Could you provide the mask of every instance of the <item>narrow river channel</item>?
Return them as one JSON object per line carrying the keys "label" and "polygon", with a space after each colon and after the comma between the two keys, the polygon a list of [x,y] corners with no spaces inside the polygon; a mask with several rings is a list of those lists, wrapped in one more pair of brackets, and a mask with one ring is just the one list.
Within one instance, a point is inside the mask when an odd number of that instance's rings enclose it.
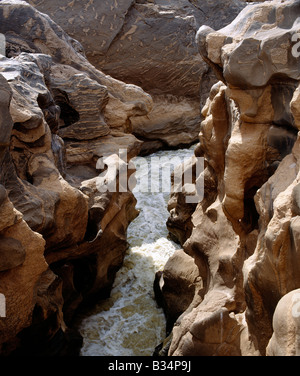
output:
{"label": "narrow river channel", "polygon": [[[110,298],[97,305],[81,322],[79,330],[83,338],[82,356],[151,356],[155,348],[165,337],[165,319],[162,309],[158,308],[154,298],[153,285],[156,272],[162,269],[169,257],[180,247],[169,239],[166,223],[168,217],[167,204],[170,194],[166,188],[169,182],[163,181],[166,175],[159,173],[170,160],[184,161],[193,155],[194,147],[172,151],[161,151],[144,158],[141,163],[136,164],[137,171],[136,175],[139,185],[137,189],[133,191],[137,200],[137,208],[140,212],[139,216],[131,223],[128,229],[128,241],[130,245],[124,260],[124,264],[117,274],[113,287]],[[151,183],[155,192],[150,192]],[[150,168],[145,168],[145,160]]]}

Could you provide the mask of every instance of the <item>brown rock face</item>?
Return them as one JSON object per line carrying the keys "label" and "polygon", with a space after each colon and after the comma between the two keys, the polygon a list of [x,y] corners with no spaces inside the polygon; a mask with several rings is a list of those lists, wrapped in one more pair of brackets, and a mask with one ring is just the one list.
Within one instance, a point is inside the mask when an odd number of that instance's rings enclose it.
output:
{"label": "brown rock face", "polygon": [[[48,267],[43,256],[45,243],[41,235],[33,232],[25,222],[21,213],[16,210],[8,197],[7,192],[3,185],[0,185],[0,205],[1,209],[0,230],[0,266],[1,316],[0,325],[1,341],[0,350],[4,353],[11,347],[10,341],[14,341],[17,334],[31,323],[36,297],[36,290],[40,276]],[[12,92],[9,85],[1,75],[0,90],[0,106],[1,116],[0,120],[1,138],[1,144],[0,165],[2,170],[8,150],[10,139],[10,135],[13,125],[12,119],[9,112],[9,108]],[[6,342],[6,347],[1,345]]]}
{"label": "brown rock face", "polygon": [[[299,153],[298,119],[299,101],[299,61],[293,52],[294,46],[291,36],[298,31],[299,3],[294,1],[274,2],[248,5],[230,25],[216,32],[208,27],[201,27],[196,35],[200,54],[213,69],[221,81],[212,87],[210,95],[202,111],[204,117],[200,132],[200,143],[195,152],[195,156],[205,158],[205,197],[193,212],[187,204],[183,205],[184,197],[171,196],[169,230],[182,242],[184,251],[200,266],[198,275],[203,282],[200,298],[190,298],[190,307],[177,319],[172,332],[172,340],[168,351],[168,355],[266,355],[296,355],[298,346],[298,321],[297,301],[293,297],[299,289],[298,231],[299,205],[298,199]],[[181,217],[188,223],[189,235],[185,237]],[[182,280],[179,270],[177,280]],[[172,285],[176,277],[176,273],[172,277]]]}
{"label": "brown rock face", "polygon": [[209,92],[211,84],[215,80],[209,68],[202,60],[197,51],[195,40],[195,34],[201,25],[205,24],[218,29],[230,23],[246,4],[237,0],[216,1],[160,0],[140,0],[92,1],[44,1],[30,0],[28,2],[50,16],[54,20],[71,36],[83,44],[88,60],[96,67],[106,73],[122,81],[138,85],[152,95],[154,108],[147,114],[131,119],[133,133],[145,142],[142,149],[145,154],[162,147],[175,147],[181,145],[188,145],[196,141],[199,133],[200,115],[199,100],[203,105]]}
{"label": "brown rock face", "polygon": [[164,268],[163,273],[157,273],[156,290],[157,293],[156,298],[160,303],[164,310],[167,320],[167,331],[169,333],[176,320],[181,314],[187,310],[190,305],[192,300],[199,295],[200,297],[200,291],[203,287],[203,282],[199,274],[199,269],[195,263],[195,259],[191,257],[182,250],[177,250],[170,258]]}
{"label": "brown rock face", "polygon": [[0,239],[0,255],[1,259],[0,264],[0,271],[3,271],[11,269],[20,265],[25,261],[26,256],[26,252],[23,247],[21,243],[17,240],[13,238],[4,238]]}
{"label": "brown rock face", "polygon": [[[136,217],[135,199],[131,192],[123,193],[118,188],[113,192],[101,191],[98,174],[105,174],[105,165],[98,170],[97,162],[110,153],[114,164],[114,173],[108,177],[119,186],[120,166],[127,168],[129,159],[137,155],[143,143],[131,134],[131,118],[147,114],[152,106],[152,98],[137,86],[129,85],[105,75],[88,62],[79,43],[71,38],[48,17],[22,1],[0,3],[1,32],[6,36],[6,55],[0,57],[0,233],[0,297],[6,301],[0,305],[1,315],[5,312],[6,318],[0,322],[0,354],[14,353],[24,355],[66,355],[78,351],[81,341],[80,337],[69,329],[74,315],[80,304],[108,296],[116,272],[122,264],[127,245],[126,236],[127,225]],[[128,149],[127,158],[121,156],[118,149]]]}

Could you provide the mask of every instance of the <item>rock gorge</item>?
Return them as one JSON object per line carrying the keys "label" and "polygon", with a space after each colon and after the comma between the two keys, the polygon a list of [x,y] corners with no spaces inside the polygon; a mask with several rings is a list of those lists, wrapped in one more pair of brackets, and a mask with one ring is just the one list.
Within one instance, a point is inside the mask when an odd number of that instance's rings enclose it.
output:
{"label": "rock gorge", "polygon": [[[171,236],[182,245],[182,250],[176,251],[155,279],[156,297],[166,313],[168,338],[156,350],[156,354],[173,356],[192,355],[298,355],[298,313],[295,308],[299,296],[298,223],[300,213],[298,192],[299,156],[299,58],[294,55],[295,40],[291,37],[299,32],[300,1],[278,0],[249,4],[239,0],[213,1],[163,0],[89,1],[35,1],[5,0],[0,2],[0,31],[6,38],[6,55],[0,55],[1,112],[0,123],[0,293],[5,296],[6,317],[0,317],[0,355],[65,355],[77,353],[83,339],[71,326],[78,308],[108,296],[117,270],[121,267],[127,247],[126,231],[129,224],[138,214],[132,192],[100,192],[97,176],[106,170],[96,162],[109,154],[115,175],[106,177],[118,182],[120,169],[134,157],[165,148],[178,147],[200,141],[187,168],[193,169],[198,156],[205,159],[205,170],[193,179],[205,179],[205,197],[199,204],[186,204],[185,193],[174,193],[170,196],[168,227]],[[119,149],[127,150],[126,156],[119,154]]]}

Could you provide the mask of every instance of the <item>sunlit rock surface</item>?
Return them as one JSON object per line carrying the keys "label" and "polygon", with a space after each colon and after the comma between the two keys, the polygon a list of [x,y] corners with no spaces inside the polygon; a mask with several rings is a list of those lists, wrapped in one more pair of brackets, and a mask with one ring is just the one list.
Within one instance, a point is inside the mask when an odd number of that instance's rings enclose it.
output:
{"label": "sunlit rock surface", "polygon": [[[127,247],[126,231],[128,225],[138,214],[135,208],[136,201],[131,192],[119,193],[118,188],[114,193],[100,192],[97,183],[97,176],[104,171],[104,166],[97,170],[97,161],[108,153],[115,154],[116,169],[111,179],[117,182],[119,178],[119,167],[140,152],[142,142],[130,133],[131,118],[146,114],[152,107],[152,98],[139,87],[127,84],[107,76],[89,63],[79,42],[72,39],[46,15],[39,12],[27,3],[20,1],[2,1],[0,5],[1,31],[6,37],[6,56],[0,56],[1,111],[0,140],[1,185],[0,248],[0,293],[6,297],[7,318],[1,322],[1,354],[65,355],[78,352],[81,345],[81,337],[68,328],[79,305],[108,295],[116,272],[122,264]],[[128,158],[120,162],[119,148],[128,149]]]}
{"label": "sunlit rock surface", "polygon": [[[217,31],[205,26],[201,27],[196,35],[200,54],[212,68],[220,81],[212,87],[210,96],[202,110],[204,118],[199,134],[200,142],[194,155],[205,158],[204,176],[206,187],[204,199],[191,215],[188,205],[182,205],[182,199],[173,195],[170,202],[169,230],[183,243],[184,251],[195,259],[204,288],[191,303],[187,310],[177,319],[172,332],[172,340],[168,350],[169,355],[266,355],[266,347],[268,355],[291,354],[295,355],[298,344],[297,333],[297,321],[292,320],[290,308],[285,305],[285,295],[299,288],[299,262],[297,254],[298,223],[299,144],[298,129],[299,87],[299,59],[295,53],[295,41],[291,38],[299,30],[299,1],[275,1],[248,5],[230,25]],[[176,228],[182,228],[181,217],[189,222],[189,234],[187,238]]]}

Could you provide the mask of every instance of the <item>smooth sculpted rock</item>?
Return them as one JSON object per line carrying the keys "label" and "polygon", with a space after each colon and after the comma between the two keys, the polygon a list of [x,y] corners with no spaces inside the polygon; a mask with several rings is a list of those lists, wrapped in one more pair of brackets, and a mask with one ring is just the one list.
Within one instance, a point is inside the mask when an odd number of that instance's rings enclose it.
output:
{"label": "smooth sculpted rock", "polygon": [[203,175],[206,188],[204,198],[191,214],[174,195],[170,202],[170,224],[176,218],[185,217],[190,235],[187,239],[174,227],[169,230],[183,242],[183,250],[196,261],[204,287],[202,301],[189,306],[176,322],[172,332],[172,340],[168,351],[168,355],[256,355],[295,354],[298,346],[297,322],[291,317],[291,291],[299,289],[299,264],[298,260],[299,228],[299,113],[299,61],[295,53],[295,35],[299,30],[299,1],[271,1],[248,5],[230,25],[217,31],[208,26],[201,27],[197,34],[198,49],[204,60],[211,66],[219,80],[212,88],[202,112],[204,119],[201,124],[199,137],[200,143],[195,150],[195,157],[201,157],[205,159]]}
{"label": "smooth sculpted rock", "polygon": [[276,307],[273,317],[273,328],[274,332],[267,347],[266,354],[268,356],[299,356],[300,346],[300,315],[299,310],[300,294],[300,290],[298,289],[290,292],[281,298]]}
{"label": "smooth sculpted rock", "polygon": [[[297,13],[298,9],[295,2],[276,3],[267,2],[256,6],[248,5],[230,25],[216,32],[208,27],[201,27],[197,34],[197,38],[199,50],[204,59],[212,66],[216,73],[227,85],[227,94],[238,106],[240,113],[234,124],[240,123],[242,141],[238,141],[238,135],[230,138],[227,152],[228,164],[225,173],[225,197],[223,203],[228,215],[237,220],[243,219],[243,203],[246,180],[240,179],[240,176],[256,176],[257,161],[265,159],[265,150],[271,147],[281,154],[281,159],[290,152],[296,138],[297,128],[289,104],[292,99],[299,78],[297,58],[292,53],[293,45],[291,35],[297,31]],[[246,156],[247,162],[238,164],[243,171],[237,175],[230,166],[235,155],[241,158],[241,152],[236,150],[240,143]],[[272,159],[276,157],[270,149],[269,165],[272,166]],[[254,156],[255,165],[251,169],[250,155]],[[283,76],[287,76],[286,81],[279,78]]]}
{"label": "smooth sculpted rock", "polygon": [[[55,164],[55,160],[52,150],[52,132],[49,126],[54,124],[53,118],[57,120],[56,113],[59,113],[59,109],[54,103],[52,96],[46,85],[43,73],[40,69],[43,63],[51,64],[51,58],[43,55],[32,56],[24,53],[13,59],[1,58],[0,66],[3,76],[7,79],[12,91],[12,99],[10,107],[10,112],[14,125],[10,136],[10,155],[7,154],[1,172],[2,180],[15,207],[23,213],[25,219],[32,229],[41,233],[47,240],[47,246],[54,244],[58,249],[61,242],[69,245],[74,244],[83,239],[85,232],[83,224],[87,221],[88,211],[86,199],[80,192],[70,186],[62,177]],[[68,206],[69,214],[67,219],[63,213]],[[54,107],[53,117],[49,115]],[[43,109],[39,106],[42,101]]]}
{"label": "smooth sculpted rock", "polygon": [[197,33],[198,48],[204,59],[211,65],[218,75],[223,77],[227,84],[233,86],[245,89],[262,88],[268,84],[272,79],[282,75],[288,77],[292,80],[299,80],[298,58],[293,51],[294,44],[292,37],[299,30],[299,1],[270,1],[255,6],[249,4],[231,24],[217,31],[212,30],[208,25],[200,28]]}

